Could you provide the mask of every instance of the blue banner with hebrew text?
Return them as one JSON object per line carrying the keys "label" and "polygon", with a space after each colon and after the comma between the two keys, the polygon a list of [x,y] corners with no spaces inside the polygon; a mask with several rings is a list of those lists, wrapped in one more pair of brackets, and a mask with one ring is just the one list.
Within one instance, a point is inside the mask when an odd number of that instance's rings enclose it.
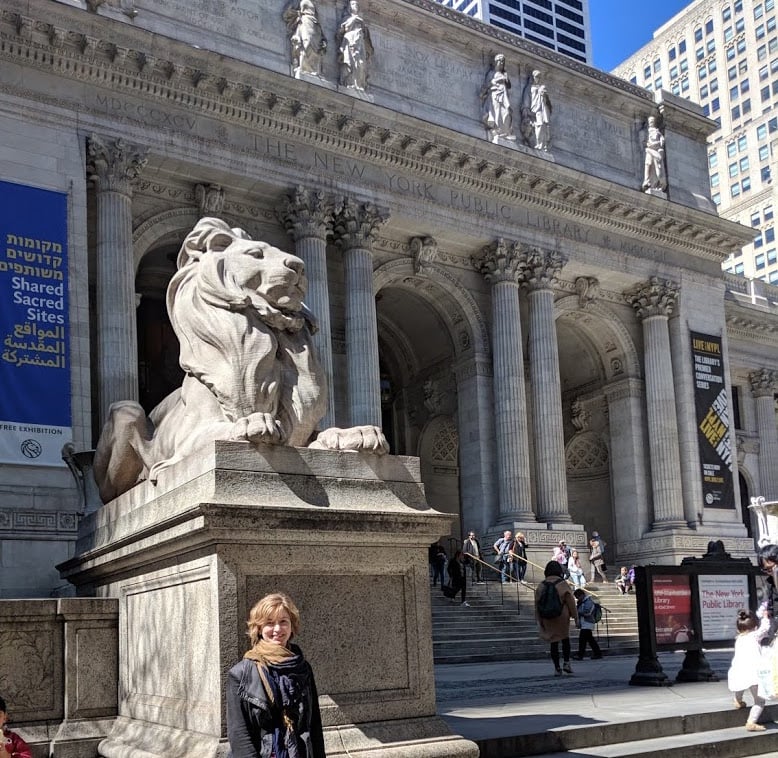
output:
{"label": "blue banner with hebrew text", "polygon": [[72,437],[68,298],[67,194],[0,181],[0,350],[0,462],[36,465],[62,465],[61,449]]}

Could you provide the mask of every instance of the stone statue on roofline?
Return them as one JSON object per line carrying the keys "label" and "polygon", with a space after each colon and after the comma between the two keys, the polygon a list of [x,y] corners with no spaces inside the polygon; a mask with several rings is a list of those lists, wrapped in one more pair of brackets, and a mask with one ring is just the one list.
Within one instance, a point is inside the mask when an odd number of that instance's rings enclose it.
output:
{"label": "stone statue on roofline", "polygon": [[550,150],[551,142],[551,124],[552,104],[546,85],[543,81],[542,71],[533,70],[525,87],[522,98],[522,133],[529,145],[538,150],[546,152]]}
{"label": "stone statue on roofline", "polygon": [[360,12],[357,0],[350,0],[345,7],[337,33],[337,39],[339,50],[340,72],[340,82],[341,86],[364,93],[367,89],[369,66],[374,51],[368,26]]}
{"label": "stone statue on roofline", "polygon": [[308,76],[322,79],[322,70],[323,58],[327,48],[327,42],[319,22],[317,9],[313,0],[299,0],[286,9],[283,15],[290,37],[292,75],[298,79]]}
{"label": "stone statue on roofline", "polygon": [[510,102],[510,94],[511,82],[506,70],[506,60],[504,54],[496,54],[493,63],[486,75],[480,94],[482,109],[482,121],[488,133],[491,142],[498,143],[502,140],[515,142],[516,138],[513,132],[513,111]]}
{"label": "stone statue on roofline", "polygon": [[654,194],[666,197],[667,187],[667,178],[665,160],[665,140],[664,135],[659,127],[659,119],[654,115],[648,117],[643,139],[645,152],[644,159],[644,173],[642,188],[647,194]]}
{"label": "stone statue on roofline", "polygon": [[360,426],[347,429],[331,428],[317,434],[317,425],[326,411],[326,378],[310,340],[315,328],[314,318],[303,302],[307,286],[303,260],[263,242],[253,240],[241,229],[232,228],[220,219],[203,217],[184,240],[167,293],[167,306],[171,323],[181,345],[180,364],[185,373],[183,384],[147,415],[137,401],[123,401],[112,404],[95,452],[94,473],[103,502],[113,499],[146,478],[155,482],[160,472],[216,439],[385,454],[389,448],[380,427]]}

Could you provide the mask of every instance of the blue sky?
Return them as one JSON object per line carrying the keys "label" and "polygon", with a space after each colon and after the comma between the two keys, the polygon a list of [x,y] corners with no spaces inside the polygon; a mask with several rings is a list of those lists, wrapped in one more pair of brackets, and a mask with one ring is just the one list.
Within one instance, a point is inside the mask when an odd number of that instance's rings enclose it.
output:
{"label": "blue sky", "polygon": [[654,30],[692,2],[692,0],[589,0],[592,37],[593,65],[608,72],[652,39]]}

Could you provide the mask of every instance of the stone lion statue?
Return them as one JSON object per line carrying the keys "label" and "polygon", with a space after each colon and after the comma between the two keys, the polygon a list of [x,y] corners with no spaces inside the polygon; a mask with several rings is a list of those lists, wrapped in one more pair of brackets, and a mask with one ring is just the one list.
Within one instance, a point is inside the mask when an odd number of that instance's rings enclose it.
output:
{"label": "stone lion statue", "polygon": [[325,430],[314,439],[315,430],[326,409],[326,378],[314,352],[311,339],[316,324],[303,302],[307,285],[302,259],[250,237],[241,229],[232,229],[222,220],[205,217],[198,222],[183,242],[167,293],[167,306],[172,325],[180,343],[180,365],[186,374],[181,387],[164,399],[147,417],[140,404],[129,400],[112,404],[96,450],[94,472],[103,503],[118,496],[145,478],[155,482],[159,472],[213,440],[243,440],[258,443],[386,453],[389,449],[381,429],[371,426]]}

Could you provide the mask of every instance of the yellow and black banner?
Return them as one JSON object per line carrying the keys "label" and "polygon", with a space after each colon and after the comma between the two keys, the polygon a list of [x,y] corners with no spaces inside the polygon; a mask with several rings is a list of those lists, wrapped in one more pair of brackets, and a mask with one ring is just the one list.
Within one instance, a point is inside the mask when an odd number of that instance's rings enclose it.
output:
{"label": "yellow and black banner", "polygon": [[720,337],[691,332],[691,341],[695,387],[695,403],[702,481],[703,505],[709,508],[734,508],[734,494],[732,468],[732,449],[731,445],[729,399],[725,384],[724,365],[722,354],[722,342]]}

